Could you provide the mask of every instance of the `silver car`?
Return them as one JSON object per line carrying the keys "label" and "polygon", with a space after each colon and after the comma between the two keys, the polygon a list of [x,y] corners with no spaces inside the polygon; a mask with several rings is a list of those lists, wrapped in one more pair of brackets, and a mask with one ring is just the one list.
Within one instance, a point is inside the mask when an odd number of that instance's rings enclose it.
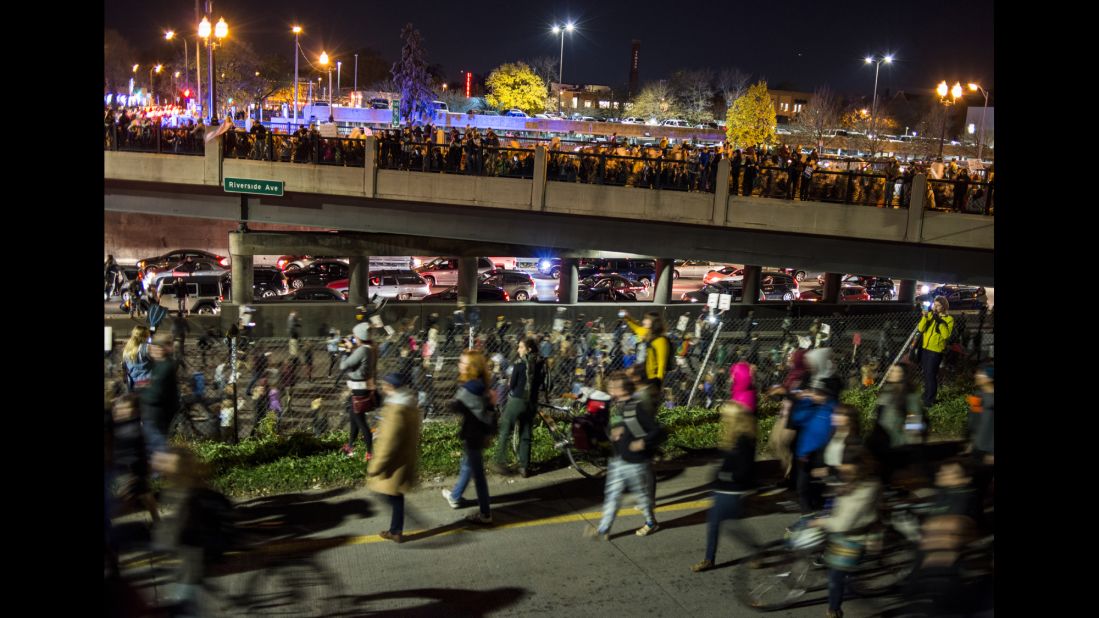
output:
{"label": "silver car", "polygon": [[[416,270],[431,287],[458,285],[458,270],[459,258],[439,257]],[[488,271],[495,269],[493,262],[486,257],[478,257],[477,262],[478,276]]]}
{"label": "silver car", "polygon": [[709,272],[715,270],[719,270],[728,264],[699,260],[675,260],[674,273],[675,278],[702,278]]}
{"label": "silver car", "polygon": [[499,269],[484,273],[480,277],[481,284],[503,288],[511,299],[520,302],[537,299],[537,290],[534,280],[529,274],[513,270],[505,270]]}
{"label": "silver car", "polygon": [[[368,293],[372,296],[377,295],[383,298],[401,300],[419,300],[430,294],[429,286],[420,275],[411,270],[379,270],[370,272],[369,287]],[[346,279],[330,283],[328,287],[337,290],[346,297],[349,289],[349,280]]]}

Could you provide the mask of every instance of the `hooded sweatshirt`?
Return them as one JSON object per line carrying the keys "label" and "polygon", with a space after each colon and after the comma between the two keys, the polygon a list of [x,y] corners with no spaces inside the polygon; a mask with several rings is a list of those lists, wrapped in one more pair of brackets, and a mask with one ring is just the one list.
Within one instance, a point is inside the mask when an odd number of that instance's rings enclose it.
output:
{"label": "hooded sweatshirt", "polygon": [[492,430],[493,417],[487,408],[485,396],[486,392],[485,383],[478,379],[466,382],[459,388],[451,405],[451,409],[462,416],[462,423],[458,434],[468,448],[483,448],[484,437]]}
{"label": "hooded sweatshirt", "polygon": [[754,413],[757,405],[757,395],[752,385],[751,372],[751,367],[747,362],[741,361],[733,365],[730,370],[731,392],[730,399],[743,405],[745,408]]}
{"label": "hooded sweatshirt", "polygon": [[821,450],[827,445],[832,433],[831,417],[838,399],[839,387],[833,382],[837,379],[832,375],[834,368],[831,359],[832,349],[813,349],[805,355],[806,364],[813,372],[809,387],[822,390],[828,393],[828,399],[823,403],[816,403],[813,399],[798,397],[794,401],[790,417],[790,425],[799,431],[795,448],[795,456],[802,458]]}

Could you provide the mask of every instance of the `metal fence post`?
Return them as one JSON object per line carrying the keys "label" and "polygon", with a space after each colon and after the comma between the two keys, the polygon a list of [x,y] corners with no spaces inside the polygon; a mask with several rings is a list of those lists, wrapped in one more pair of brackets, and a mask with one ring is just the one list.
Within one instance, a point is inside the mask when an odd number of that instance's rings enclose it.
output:
{"label": "metal fence post", "polygon": [[854,179],[853,173],[849,170],[846,175],[847,176],[846,183],[846,189],[844,199],[844,204],[851,204],[852,202],[853,183]]}
{"label": "metal fence post", "polygon": [[239,406],[238,385],[239,381],[238,346],[238,337],[235,333],[231,340],[230,353],[231,351],[230,368],[230,373],[233,385],[233,415],[231,421],[231,442],[236,445],[239,441],[239,427],[238,423],[239,411]]}
{"label": "metal fence post", "polygon": [[162,154],[162,137],[161,124],[154,125],[154,138],[156,141],[156,150],[157,154]]}

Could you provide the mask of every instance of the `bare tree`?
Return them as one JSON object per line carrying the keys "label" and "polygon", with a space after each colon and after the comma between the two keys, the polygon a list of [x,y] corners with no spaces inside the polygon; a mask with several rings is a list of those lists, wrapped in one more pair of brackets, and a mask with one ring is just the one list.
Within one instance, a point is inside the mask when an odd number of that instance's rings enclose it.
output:
{"label": "bare tree", "polygon": [[929,105],[926,110],[918,125],[918,135],[924,139],[919,140],[917,150],[926,157],[938,156],[942,149],[941,144],[948,136],[949,129],[948,125],[949,119],[948,108],[935,99],[934,99],[929,101]]}
{"label": "bare tree", "polygon": [[750,85],[751,76],[743,72],[736,68],[726,68],[719,71],[716,81],[717,91],[723,96],[726,108],[731,107],[734,101],[744,95],[747,91]]}
{"label": "bare tree", "polygon": [[673,90],[666,81],[651,82],[645,85],[632,102],[628,111],[629,115],[647,119],[652,118],[668,118],[677,116],[680,112]]}
{"label": "bare tree", "polygon": [[684,115],[690,122],[701,122],[713,119],[713,111],[712,106],[714,73],[708,69],[700,70],[681,70],[676,72],[672,79],[672,87],[679,102]]}
{"label": "bare tree", "polygon": [[537,76],[541,78],[546,86],[547,91],[546,98],[546,110],[557,110],[557,97],[552,91],[552,84],[557,82],[558,78],[559,64],[558,59],[551,56],[541,56],[525,61]]}
{"label": "bare tree", "polygon": [[131,66],[137,61],[137,53],[125,38],[115,30],[106,30],[104,38],[104,70],[105,86],[108,91],[115,93],[126,91],[130,80],[135,74]]}
{"label": "bare tree", "polygon": [[839,124],[839,117],[840,103],[838,98],[829,87],[825,86],[817,89],[811,97],[808,104],[796,118],[795,125],[802,131],[812,136],[816,144],[818,152],[822,150],[825,136],[831,137]]}

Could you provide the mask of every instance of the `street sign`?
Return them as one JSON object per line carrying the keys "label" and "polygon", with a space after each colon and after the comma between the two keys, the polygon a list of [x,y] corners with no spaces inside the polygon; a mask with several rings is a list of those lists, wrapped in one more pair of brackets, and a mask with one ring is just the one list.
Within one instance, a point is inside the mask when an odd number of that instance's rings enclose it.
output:
{"label": "street sign", "polygon": [[731,301],[732,297],[731,294],[720,294],[719,299],[719,310],[726,310],[730,309],[731,305]]}
{"label": "street sign", "polygon": [[227,192],[253,194],[257,195],[284,196],[284,181],[235,178],[226,177],[223,181],[223,189]]}
{"label": "street sign", "polygon": [[390,100],[390,108],[392,113],[391,126],[395,128],[400,126],[400,100]]}
{"label": "street sign", "polygon": [[718,307],[719,299],[719,294],[714,293],[710,293],[707,297],[707,304],[711,309],[715,309]]}

